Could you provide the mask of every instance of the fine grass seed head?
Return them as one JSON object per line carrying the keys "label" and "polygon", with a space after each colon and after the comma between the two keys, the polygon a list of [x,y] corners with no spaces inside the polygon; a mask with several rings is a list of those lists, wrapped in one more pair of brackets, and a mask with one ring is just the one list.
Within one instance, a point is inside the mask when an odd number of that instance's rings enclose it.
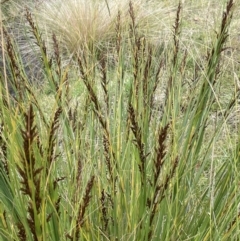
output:
{"label": "fine grass seed head", "polygon": [[[152,0],[147,2],[140,0],[131,1],[125,0],[120,2],[115,0],[110,2],[102,0],[100,1],[71,0],[37,1],[30,1],[24,2],[12,1],[11,6],[7,6],[4,17],[4,21],[7,30],[19,50],[19,56],[22,61],[26,74],[30,81],[41,83],[47,78],[43,70],[44,66],[41,49],[31,26],[32,23],[36,26],[47,51],[44,55],[53,56],[55,51],[55,46],[53,34],[59,43],[59,52],[62,57],[61,66],[67,66],[71,60],[71,66],[77,65],[77,56],[82,55],[83,51],[97,60],[107,56],[112,63],[118,54],[120,42],[128,44],[131,37],[130,28],[134,28],[135,38],[146,37],[148,41],[155,46],[163,46],[170,29],[165,27],[174,19],[169,14],[174,8],[170,5],[166,6],[161,2],[156,11],[156,2]],[[31,21],[26,19],[31,13]]]}
{"label": "fine grass seed head", "polygon": [[121,12],[122,24],[122,28],[129,29],[129,13],[134,13],[136,26],[138,27],[141,34],[146,34],[151,36],[149,37],[156,37],[162,29],[161,26],[163,23],[161,17],[167,16],[163,13],[168,12],[159,7],[160,10],[156,11],[153,7],[152,1],[146,2],[139,0],[130,2],[132,7],[129,12],[129,2],[128,0],[120,1],[111,1],[106,3],[106,1],[89,1],[81,0],[77,1],[71,0],[67,1],[67,5],[64,1],[55,0],[57,1],[44,1],[37,13],[38,24],[41,26],[46,34],[46,37],[54,31],[57,36],[60,36],[64,47],[71,53],[79,52],[82,47],[85,47],[91,49],[93,44],[99,49],[102,49],[112,45],[112,42],[115,37],[115,32],[116,22],[119,11]]}

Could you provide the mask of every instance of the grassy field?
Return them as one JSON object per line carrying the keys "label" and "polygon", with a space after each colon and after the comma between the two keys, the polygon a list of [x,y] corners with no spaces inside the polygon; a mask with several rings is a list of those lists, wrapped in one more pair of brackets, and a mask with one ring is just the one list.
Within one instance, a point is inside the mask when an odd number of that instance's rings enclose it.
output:
{"label": "grassy field", "polygon": [[23,1],[1,0],[0,118],[0,241],[59,241],[96,240],[123,241],[164,240],[175,241],[240,240],[240,197],[239,193],[240,175],[240,63],[240,2],[226,1],[186,0],[179,4],[175,1],[144,0],[134,1],[89,1],[81,0]]}

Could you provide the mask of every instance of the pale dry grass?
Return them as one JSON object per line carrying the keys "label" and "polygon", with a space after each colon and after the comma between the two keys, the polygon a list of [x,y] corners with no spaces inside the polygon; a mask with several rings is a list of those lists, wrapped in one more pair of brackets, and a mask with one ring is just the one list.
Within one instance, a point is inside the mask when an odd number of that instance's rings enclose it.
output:
{"label": "pale dry grass", "polygon": [[[125,38],[127,38],[130,21],[129,12],[129,0],[120,1],[109,1],[109,3],[105,1],[87,1],[83,0],[75,1],[76,0],[60,1],[56,1],[44,1],[36,13],[37,22],[49,41],[51,41],[51,36],[53,32],[57,35],[65,50],[73,54],[78,52],[84,47],[90,48],[94,43],[95,49],[109,49],[115,43],[116,33],[116,23],[118,14],[120,13],[121,28],[122,34]],[[156,9],[156,3],[153,1],[134,0],[133,3],[136,25],[139,30],[139,34],[146,36],[156,43],[162,42],[163,36],[169,36],[169,25],[172,23],[175,16],[174,12],[176,8],[172,4],[168,6],[164,3],[158,3]]]}

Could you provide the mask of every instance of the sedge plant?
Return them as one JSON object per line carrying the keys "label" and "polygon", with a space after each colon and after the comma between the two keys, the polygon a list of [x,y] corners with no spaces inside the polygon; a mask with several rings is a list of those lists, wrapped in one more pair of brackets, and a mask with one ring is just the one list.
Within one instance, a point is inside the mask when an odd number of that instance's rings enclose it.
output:
{"label": "sedge plant", "polygon": [[[183,51],[181,38],[182,28],[182,4],[178,5],[172,31],[172,40],[165,49],[142,32],[134,2],[128,2],[127,11],[118,11],[112,24],[114,34],[110,42],[111,46],[109,50],[87,40],[87,45],[74,53],[74,61],[65,62],[67,52],[63,50],[58,34],[52,34],[51,40],[52,46],[48,46],[30,10],[25,10],[25,17],[36,45],[45,81],[51,91],[51,100],[47,103],[50,111],[45,109],[43,104],[45,96],[31,83],[16,43],[4,26],[2,32],[2,48],[5,54],[9,72],[8,85],[14,90],[11,95],[5,84],[5,76],[1,74],[1,87],[0,110],[1,121],[0,140],[1,159],[0,166],[0,240],[38,241],[49,240],[181,240],[237,240],[239,236],[239,177],[238,173],[240,141],[220,160],[214,156],[214,148],[239,97],[239,89],[228,101],[223,109],[219,103],[218,89],[225,77],[221,71],[222,55],[227,41],[229,28],[233,15],[233,1],[229,0],[226,5],[215,37],[207,53],[205,63],[200,70],[187,51]],[[74,86],[81,85],[81,98],[73,97],[71,88],[74,80]],[[221,114],[213,126],[214,105],[219,107]],[[189,76],[195,80],[191,83],[185,84]],[[71,61],[73,52],[69,50]]]}

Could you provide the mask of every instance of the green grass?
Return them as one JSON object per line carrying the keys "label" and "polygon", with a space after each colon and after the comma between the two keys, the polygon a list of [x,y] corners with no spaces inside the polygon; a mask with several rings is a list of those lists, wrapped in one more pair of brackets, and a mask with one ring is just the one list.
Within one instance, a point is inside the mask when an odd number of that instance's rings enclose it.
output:
{"label": "green grass", "polygon": [[[232,40],[231,33],[235,32],[235,14],[238,10],[231,0],[215,11],[212,4],[204,9],[204,0],[195,5],[167,5],[171,16],[168,27],[151,21],[167,14],[153,11],[159,1],[150,1],[147,17],[141,19],[142,3],[128,2],[119,12],[105,0],[101,2],[108,26],[106,34],[100,39],[94,35],[106,30],[101,28],[88,34],[72,49],[68,44],[66,36],[72,41],[77,36],[64,33],[58,18],[56,32],[52,34],[54,17],[47,19],[34,14],[34,7],[24,11],[26,23],[22,29],[26,30],[26,40],[35,46],[32,54],[41,71],[40,75],[31,75],[25,65],[29,50],[23,51],[27,42],[21,42],[9,28],[12,24],[2,21],[1,42],[2,55],[1,78],[0,114],[1,118],[0,153],[0,240],[35,240],[74,240],[157,240],[238,240],[240,232],[239,221],[239,165],[240,157],[239,126],[238,122],[240,90],[237,86],[239,73],[236,47],[232,44],[230,58],[225,49]],[[194,17],[194,9],[212,10],[216,14],[225,11],[214,23],[215,33],[207,34],[201,29],[195,34],[188,21]],[[97,1],[89,5],[84,1],[86,7],[98,14]],[[39,8],[47,14],[51,5],[43,2]],[[3,7],[1,16],[9,16],[7,9]],[[109,19],[108,14],[114,10],[115,14]],[[200,20],[193,22],[198,25]],[[85,11],[88,17],[92,15]]]}

